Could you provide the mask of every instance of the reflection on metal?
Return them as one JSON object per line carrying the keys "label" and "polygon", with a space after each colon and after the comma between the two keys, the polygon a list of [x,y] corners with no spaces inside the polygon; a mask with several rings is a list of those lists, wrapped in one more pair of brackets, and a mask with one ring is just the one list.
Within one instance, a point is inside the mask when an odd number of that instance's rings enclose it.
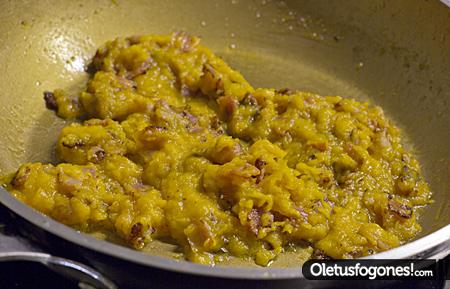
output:
{"label": "reflection on metal", "polygon": [[78,37],[82,32],[72,29],[61,29],[57,28],[48,32],[48,45],[46,48],[47,54],[51,61],[55,63],[61,62],[66,70],[73,73],[84,72],[86,63],[88,60],[85,49],[86,46],[90,46],[91,43],[85,38]]}
{"label": "reflection on metal", "polygon": [[440,1],[450,7],[450,0],[442,0]]}

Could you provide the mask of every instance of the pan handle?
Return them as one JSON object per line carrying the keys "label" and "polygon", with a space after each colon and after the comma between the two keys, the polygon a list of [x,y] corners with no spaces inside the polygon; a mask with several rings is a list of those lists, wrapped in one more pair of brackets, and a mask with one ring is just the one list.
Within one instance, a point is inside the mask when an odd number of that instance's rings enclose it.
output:
{"label": "pan handle", "polygon": [[118,289],[115,284],[95,269],[79,262],[65,258],[53,256],[45,252],[27,239],[16,232],[15,227],[7,225],[13,223],[10,212],[0,204],[0,262],[9,262],[20,261],[40,263],[56,273],[61,275],[78,281],[78,286],[82,289]]}
{"label": "pan handle", "polygon": [[15,261],[21,261],[36,262],[44,265],[53,271],[64,276],[72,278],[79,281],[78,286],[83,289],[90,289],[94,288],[101,289],[117,289],[116,285],[100,273],[92,268],[78,262],[60,257],[56,257],[46,253],[32,252],[15,251],[11,252],[0,252],[0,262]]}

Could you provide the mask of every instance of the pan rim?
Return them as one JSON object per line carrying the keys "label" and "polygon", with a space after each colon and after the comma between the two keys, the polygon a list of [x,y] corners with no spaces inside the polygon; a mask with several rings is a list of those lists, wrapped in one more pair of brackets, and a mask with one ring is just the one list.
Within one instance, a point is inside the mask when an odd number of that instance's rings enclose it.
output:
{"label": "pan rim", "polygon": [[[211,277],[234,279],[269,280],[280,279],[303,279],[304,277],[302,273],[301,266],[288,268],[254,268],[218,266],[210,266],[197,264],[184,260],[177,260],[149,254],[137,251],[108,241],[100,240],[76,230],[52,219],[18,200],[3,188],[0,187],[0,203],[13,212],[28,222],[51,234],[63,239],[73,244],[89,250],[137,264],[180,273]],[[395,259],[418,258],[443,258],[450,253],[450,224],[449,224],[421,238],[405,244],[399,247],[364,258],[366,259]],[[427,251],[434,256],[425,256]],[[432,248],[437,248],[438,252],[434,252]]]}

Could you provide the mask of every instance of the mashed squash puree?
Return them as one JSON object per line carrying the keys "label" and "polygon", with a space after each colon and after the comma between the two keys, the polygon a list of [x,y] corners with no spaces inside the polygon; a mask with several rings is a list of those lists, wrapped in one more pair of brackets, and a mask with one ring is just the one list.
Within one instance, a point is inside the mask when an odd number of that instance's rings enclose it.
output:
{"label": "mashed squash puree", "polygon": [[430,202],[431,193],[421,174],[417,160],[402,147],[400,132],[384,115],[381,109],[361,102],[336,96],[323,97],[312,93],[251,87],[243,76],[199,43],[199,39],[181,33],[165,36],[149,36],[121,38],[107,43],[98,50],[90,67],[91,77],[85,90],[78,95],[71,95],[61,90],[44,93],[46,105],[61,117],[79,120],[62,129],[57,145],[60,164],[26,163],[15,174],[6,179],[5,186],[17,198],[54,219],[84,232],[105,231],[119,237],[133,248],[142,249],[153,239],[168,240],[179,245],[188,260],[204,264],[213,264],[222,256],[253,259],[258,265],[267,266],[290,246],[310,246],[311,258],[355,258],[387,250],[408,241],[420,231],[417,209]]}

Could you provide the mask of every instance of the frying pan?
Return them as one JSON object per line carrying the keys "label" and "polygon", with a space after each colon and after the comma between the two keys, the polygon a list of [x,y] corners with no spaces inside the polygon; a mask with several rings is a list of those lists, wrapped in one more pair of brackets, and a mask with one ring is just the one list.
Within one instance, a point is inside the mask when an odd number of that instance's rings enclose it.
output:
{"label": "frying pan", "polygon": [[[256,87],[290,88],[314,92],[324,95],[338,95],[369,101],[384,108],[385,112],[404,132],[407,147],[414,151],[431,186],[435,202],[423,211],[421,235],[415,241],[395,249],[372,256],[376,258],[442,258],[450,253],[450,191],[448,186],[450,174],[450,116],[449,111],[450,89],[450,8],[436,0],[362,0],[332,1],[322,0],[272,1],[268,0],[122,1],[0,1],[0,99],[2,103],[0,110],[0,175],[12,172],[23,162],[54,162],[54,145],[60,130],[66,123],[44,108],[42,91],[61,88],[77,93],[88,78],[85,68],[98,46],[114,37],[141,34],[164,34],[182,30],[201,37],[203,42],[245,76]],[[19,232],[52,252],[83,262],[94,268],[93,279],[103,273],[121,287],[138,288],[191,288],[206,287],[223,288],[260,287],[325,286],[304,279],[295,256],[281,256],[270,268],[260,268],[245,262],[209,267],[170,258],[173,246],[156,241],[142,253],[79,233],[40,214],[17,201],[1,188],[0,201],[14,217],[7,222]]]}

